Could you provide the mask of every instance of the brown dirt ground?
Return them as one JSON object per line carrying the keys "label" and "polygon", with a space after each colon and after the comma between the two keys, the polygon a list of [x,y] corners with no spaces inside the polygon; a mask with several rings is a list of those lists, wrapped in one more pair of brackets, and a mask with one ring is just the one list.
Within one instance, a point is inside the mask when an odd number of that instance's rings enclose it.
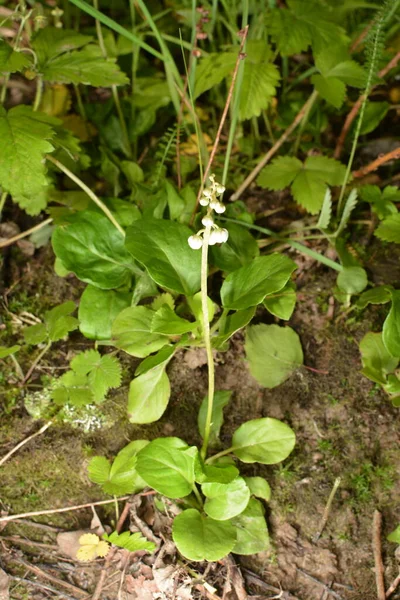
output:
{"label": "brown dirt ground", "polygon": [[[236,335],[226,353],[217,355],[216,388],[233,390],[232,401],[226,410],[221,439],[226,444],[235,428],[247,419],[268,416],[284,419],[296,431],[297,443],[294,453],[280,466],[246,465],[244,474],[265,476],[272,486],[272,499],[267,510],[272,543],[269,552],[240,559],[251,593],[267,599],[273,593],[255,585],[255,574],[268,584],[289,592],[299,600],[319,600],[333,597],[345,600],[376,600],[371,541],[373,512],[377,508],[383,513],[383,544],[386,585],[398,574],[394,544],[385,541],[385,536],[400,523],[400,460],[398,413],[380,390],[360,374],[360,361],[357,343],[368,330],[378,331],[386,311],[380,307],[372,307],[359,316],[352,312],[344,316],[337,305],[332,316],[330,305],[334,276],[329,270],[301,257],[293,256],[299,263],[297,308],[289,324],[299,333],[303,345],[306,367],[299,369],[287,382],[272,390],[261,388],[249,374],[244,357],[242,334]],[[106,402],[105,409],[113,417],[114,425],[107,430],[86,435],[66,426],[55,426],[20,451],[3,466],[1,476],[0,509],[12,513],[84,503],[104,498],[99,489],[88,481],[86,471],[87,459],[96,454],[114,455],[126,442],[136,438],[177,435],[194,444],[199,442],[196,423],[198,406],[206,390],[207,376],[202,356],[182,353],[168,367],[172,388],[171,402],[162,419],[152,426],[140,427],[129,424],[125,415],[127,384],[135,369],[135,361],[124,357],[125,385]],[[60,279],[53,274],[51,248],[39,250],[27,263],[15,247],[7,259],[7,286],[3,315],[5,340],[10,340],[12,316],[27,311],[40,316],[45,309],[69,298],[78,299],[82,287],[75,278]],[[10,368],[5,365],[1,380],[3,388],[0,398],[0,455],[4,454],[38,427],[23,408],[23,393],[14,386]],[[79,333],[73,333],[68,341],[56,344],[32,379],[31,386],[38,385],[67,364],[73,353],[89,344]],[[43,551],[0,540],[0,567],[5,563],[14,575],[22,572],[10,560],[14,554],[31,563],[47,562]],[[372,280],[399,285],[398,260],[392,256],[378,256],[372,243],[373,262],[370,268]],[[69,530],[88,526],[92,514],[88,510],[35,519],[39,522]],[[30,540],[54,544],[54,534],[14,523],[2,531],[1,536],[26,535]],[[335,497],[327,524],[319,541],[313,543],[313,537],[319,529],[325,506],[335,479],[341,476],[341,485]],[[11,597],[15,599],[49,597],[39,589],[25,596],[20,584]],[[113,518],[113,507],[98,510],[105,523]],[[25,371],[33,355],[22,352],[20,360]],[[272,322],[264,311],[256,315],[258,321]],[[13,341],[17,341],[21,331],[14,325]]]}

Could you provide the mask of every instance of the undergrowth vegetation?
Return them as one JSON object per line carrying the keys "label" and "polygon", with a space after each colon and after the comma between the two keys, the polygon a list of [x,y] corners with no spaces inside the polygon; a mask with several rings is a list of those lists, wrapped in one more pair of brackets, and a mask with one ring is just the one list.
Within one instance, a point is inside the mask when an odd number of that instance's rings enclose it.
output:
{"label": "undergrowth vegetation", "polygon": [[[366,334],[359,344],[363,375],[384,389],[392,405],[400,407],[400,292],[389,283],[375,286],[357,245],[363,226],[386,251],[400,242],[399,191],[394,169],[400,156],[399,141],[389,137],[384,146],[374,149],[375,132],[399,126],[399,86],[397,82],[400,40],[399,1],[275,0],[148,2],[137,0],[108,2],[71,0],[59,4],[21,0],[0,5],[0,206],[2,226],[13,220],[23,223],[26,231],[9,234],[2,228],[0,247],[7,248],[28,238],[34,250],[52,244],[55,273],[82,291],[78,305],[71,300],[44,309],[17,329],[8,322],[6,303],[4,340],[0,353],[13,397],[21,401],[33,419],[45,419],[47,429],[62,421],[91,432],[105,425],[102,403],[129,379],[125,408],[131,424],[153,424],[165,414],[172,392],[167,368],[187,350],[206,351],[208,392],[198,410],[198,429],[203,443],[171,436],[132,440],[113,457],[94,456],[88,464],[88,477],[111,497],[153,489],[158,510],[167,514],[172,501],[176,507],[171,536],[182,556],[192,561],[217,561],[229,554],[255,554],[270,546],[264,507],[272,492],[264,477],[240,475],[241,463],[277,464],[286,459],[295,447],[295,432],[286,422],[270,417],[248,420],[237,427],[227,448],[219,438],[233,393],[215,387],[215,356],[228,351],[231,338],[242,331],[246,362],[253,377],[264,388],[276,388],[304,366],[300,336],[287,324],[296,308],[296,258],[305,257],[336,273],[336,285],[332,293],[343,318],[361,317],[369,305],[386,305],[383,325]],[[152,552],[156,546],[138,534],[116,531],[102,538],[82,536],[78,558],[85,561],[108,554],[109,545]],[[61,376],[38,379],[37,369],[54,346],[72,334],[71,340],[80,340],[68,357]],[[277,231],[265,227],[265,218],[285,210],[302,216]],[[260,213],[245,201],[253,193],[279,199],[278,208]],[[398,529],[388,539],[400,543]],[[29,388],[34,377],[41,387]]]}

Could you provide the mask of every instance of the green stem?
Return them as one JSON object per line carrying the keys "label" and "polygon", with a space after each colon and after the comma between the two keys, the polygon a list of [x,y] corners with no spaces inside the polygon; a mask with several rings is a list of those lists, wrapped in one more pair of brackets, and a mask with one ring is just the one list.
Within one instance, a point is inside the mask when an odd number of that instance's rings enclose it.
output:
{"label": "green stem", "polygon": [[0,97],[0,104],[4,104],[6,98],[7,90],[7,86],[10,78],[10,74],[8,73],[6,73],[4,77],[4,79]]}
{"label": "green stem", "polygon": [[8,192],[4,191],[3,191],[0,198],[0,219],[8,194]]}
{"label": "green stem", "polygon": [[103,212],[107,216],[110,221],[121,234],[125,238],[125,232],[106,205],[102,202],[86,184],[59,161],[50,155],[46,155],[46,159],[51,162],[56,166],[66,175],[80,187],[95,203]]}
{"label": "green stem", "polygon": [[79,113],[81,117],[84,121],[87,121],[87,117],[84,105],[82,98],[82,95],[79,86],[80,85],[74,84],[74,91],[75,89],[76,98],[78,106]]}
{"label": "green stem", "polygon": [[214,365],[211,342],[209,317],[208,306],[207,281],[208,271],[208,249],[211,227],[206,226],[204,233],[203,240],[201,263],[201,297],[203,325],[203,337],[207,355],[208,371],[208,405],[205,426],[203,443],[201,453],[202,459],[206,458],[209,441],[211,426],[213,409],[214,393],[214,380],[215,376]]}
{"label": "green stem", "polygon": [[279,241],[289,245],[305,255],[307,255],[321,263],[339,272],[343,271],[343,266],[335,262],[321,254],[291,239],[281,237],[269,229],[249,224],[239,220],[219,216],[219,218],[224,221],[236,223],[244,227],[258,231],[267,235]]}
{"label": "green stem", "polygon": [[312,100],[307,107],[306,111],[301,121],[296,139],[293,148],[293,155],[297,155],[302,135],[305,127],[308,121],[309,116],[312,108],[318,96],[317,94],[316,94],[312,96]]}
{"label": "green stem", "polygon": [[41,103],[43,92],[43,80],[41,76],[37,77],[37,82],[36,93],[33,107],[33,111],[37,111],[39,108]]}
{"label": "green stem", "polygon": [[233,452],[234,448],[235,447],[231,447],[218,453],[210,457],[205,461],[207,463],[205,464],[210,464],[219,458],[223,457],[224,456]]}
{"label": "green stem", "polygon": [[193,488],[193,492],[196,497],[197,500],[201,508],[203,505],[203,501],[200,493],[196,485],[197,484],[194,484],[192,490]]}

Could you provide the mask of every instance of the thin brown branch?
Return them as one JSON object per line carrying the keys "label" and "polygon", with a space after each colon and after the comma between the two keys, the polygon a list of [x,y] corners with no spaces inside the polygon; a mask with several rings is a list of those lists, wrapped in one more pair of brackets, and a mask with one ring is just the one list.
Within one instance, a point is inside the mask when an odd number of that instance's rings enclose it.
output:
{"label": "thin brown branch", "polygon": [[395,592],[397,588],[400,584],[400,573],[392,583],[386,592],[385,596],[388,598]]}
{"label": "thin brown branch", "polygon": [[[337,160],[340,158],[346,138],[351,126],[361,107],[365,98],[363,93],[358,99],[347,116],[341,132],[335,149],[334,156]],[[379,70],[378,76],[383,79],[389,71],[395,67],[400,60],[400,52],[398,52],[380,72]],[[375,86],[370,89],[374,89]]]}
{"label": "thin brown branch", "polygon": [[356,51],[356,50],[361,44],[363,42],[374,23],[373,19],[370,23],[368,23],[366,27],[362,30],[360,34],[354,41],[351,45],[349,49],[350,53],[352,53]]}
{"label": "thin brown branch", "polygon": [[241,36],[241,42],[230,86],[224,108],[211,152],[198,193],[195,207],[192,214],[191,223],[193,223],[195,215],[196,214],[200,199],[213,163],[218,147],[223,127],[226,119],[233,94],[239,67],[240,63],[245,57],[243,51],[248,32],[248,26],[247,26],[237,34]]}
{"label": "thin brown branch", "polygon": [[45,226],[51,223],[54,220],[51,218],[49,218],[35,226],[29,229],[10,238],[5,239],[0,242],[0,248],[6,247],[24,238],[41,229]]}
{"label": "thin brown branch", "polygon": [[57,585],[69,590],[74,593],[76,599],[78,597],[86,598],[89,596],[85,591],[78,587],[63,580],[57,578],[36,566],[28,563],[25,560],[18,558],[13,559],[18,563],[23,565],[25,569],[30,571],[39,577],[46,579]]}
{"label": "thin brown branch", "polygon": [[375,170],[382,165],[392,160],[396,160],[396,159],[400,158],[400,147],[379,157],[368,165],[365,166],[358,170],[353,172],[352,174],[354,178],[358,178],[362,177]]}
{"label": "thin brown branch", "polygon": [[61,600],[76,600],[75,598],[56,589],[51,586],[39,583],[39,582],[24,578],[16,576],[12,576],[12,580],[25,585],[30,585],[34,587],[42,590],[49,591],[55,594],[57,594],[57,598]]}
{"label": "thin brown branch", "polygon": [[231,201],[237,200],[254,180],[264,167],[276,153],[283,144],[300,123],[310,107],[314,102],[318,92],[314,91],[300,110],[291,124],[285,131],[277,141],[269,150],[262,159],[244,181],[235,193],[231,197]]}
{"label": "thin brown branch", "polygon": [[385,600],[386,596],[385,592],[384,573],[384,568],[382,560],[381,530],[382,528],[382,514],[377,510],[375,509],[373,519],[373,528],[372,537],[374,558],[376,586],[377,590],[377,600]]}
{"label": "thin brown branch", "polygon": [[[68,507],[64,507],[56,509],[51,509],[40,511],[36,511],[24,513],[13,515],[9,515],[5,517],[0,517],[0,523],[8,522],[29,517],[32,517],[46,515],[62,513],[67,512],[74,511],[86,508],[114,503],[115,499],[107,500],[85,503],[87,504],[76,505]],[[124,496],[116,499],[118,501],[122,501],[126,500],[131,496]]]}
{"label": "thin brown branch", "polygon": [[33,439],[45,432],[51,425],[53,421],[49,421],[38,430],[38,431],[31,435],[26,438],[20,442],[9,452],[0,460],[0,466],[1,466],[16,452],[22,447]]}

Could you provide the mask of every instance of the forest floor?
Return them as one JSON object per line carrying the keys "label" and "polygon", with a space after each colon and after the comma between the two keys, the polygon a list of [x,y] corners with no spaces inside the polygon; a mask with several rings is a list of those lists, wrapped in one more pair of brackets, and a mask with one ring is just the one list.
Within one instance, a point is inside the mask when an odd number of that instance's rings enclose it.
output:
{"label": "forest floor", "polygon": [[[266,476],[273,490],[267,513],[271,537],[270,551],[238,560],[248,594],[259,598],[376,600],[372,535],[374,510],[378,509],[383,515],[382,545],[387,587],[398,574],[394,545],[384,539],[400,523],[400,440],[397,411],[383,393],[360,373],[361,365],[358,343],[367,331],[378,331],[385,315],[382,307],[372,306],[359,315],[355,311],[344,313],[332,295],[336,275],[311,259],[289,252],[299,267],[296,278],[298,302],[290,324],[301,337],[306,364],[281,386],[270,391],[260,387],[249,373],[244,358],[242,334],[235,335],[227,352],[216,354],[216,387],[234,392],[222,431],[222,442],[229,442],[232,431],[246,419],[270,416],[284,420],[296,431],[297,445],[290,457],[280,466],[247,465],[244,474]],[[125,408],[129,381],[137,364],[134,358],[123,357],[125,384],[103,404],[109,425],[97,432],[86,433],[67,425],[55,424],[15,454],[0,467],[0,510],[3,515],[45,510],[88,503],[109,498],[88,480],[86,466],[93,455],[114,456],[123,445],[134,439],[170,435],[182,436],[189,444],[198,444],[197,411],[207,387],[207,372],[203,350],[191,350],[177,355],[168,368],[172,389],[170,405],[161,420],[147,427],[129,424]],[[10,598],[40,600],[51,597],[50,588],[61,589],[59,598],[89,598],[101,573],[102,562],[80,566],[62,556],[56,542],[57,532],[89,528],[93,514],[90,508],[0,524],[0,566],[15,577],[10,586]],[[73,275],[62,280],[54,274],[52,249],[47,245],[27,261],[22,247],[9,249],[4,259],[3,328],[14,329],[13,342],[19,336],[24,314],[42,315],[45,310],[63,301],[78,298],[82,286]],[[65,342],[56,343],[40,363],[25,391],[18,389],[12,375],[12,363],[3,370],[1,385],[0,457],[41,426],[24,410],[25,395],[41,389],[51,377],[62,373],[73,353],[90,345],[77,331]],[[125,600],[174,597],[144,584],[150,578],[149,560],[139,557],[140,566],[135,586],[132,575],[120,589],[122,562],[115,563],[102,593],[103,600]],[[400,261],[371,242],[368,246],[368,274],[375,283],[388,283],[400,288]],[[215,566],[204,575],[204,567],[194,563],[189,566],[216,588],[214,597],[237,598],[241,593],[225,583],[232,575],[230,562]],[[338,476],[341,481],[320,539],[316,540],[331,490]],[[97,506],[97,514],[105,525],[115,518],[114,505]],[[213,593],[199,586],[189,598],[210,598]],[[23,370],[28,369],[33,356],[18,354]],[[55,581],[42,579],[40,573],[51,573]],[[33,576],[33,585],[20,581]],[[57,579],[67,584],[60,588]]]}

